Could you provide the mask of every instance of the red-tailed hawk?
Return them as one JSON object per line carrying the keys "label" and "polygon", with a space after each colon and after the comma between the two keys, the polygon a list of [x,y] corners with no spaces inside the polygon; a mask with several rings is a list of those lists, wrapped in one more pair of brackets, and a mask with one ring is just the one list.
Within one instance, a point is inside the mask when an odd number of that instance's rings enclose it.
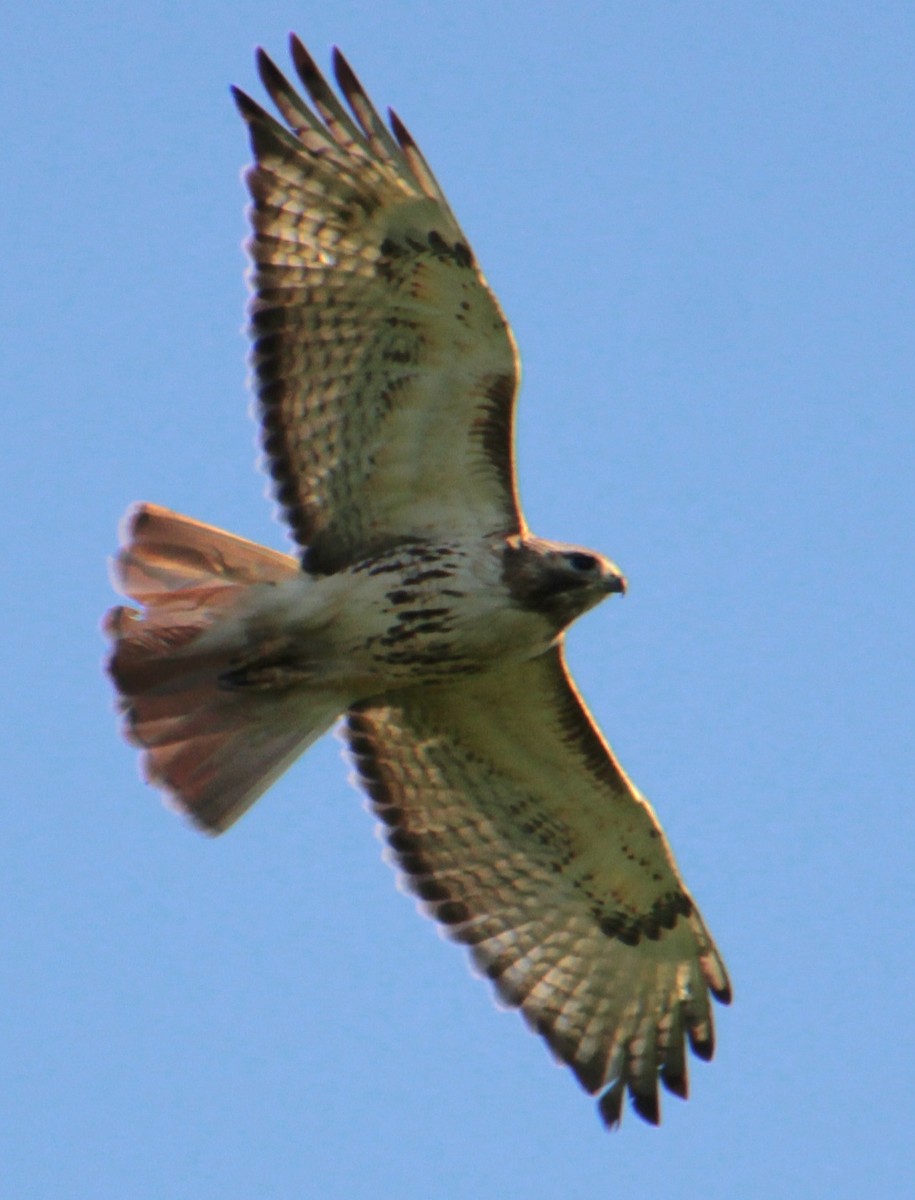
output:
{"label": "red-tailed hawk", "polygon": [[113,580],[140,608],[115,607],[105,621],[113,646],[110,665],[130,741],[142,748],[144,774],[201,828],[215,834],[228,828],[302,751],[341,716],[358,773],[408,887],[453,940],[467,944],[475,963],[593,1095],[608,1126],[619,1122],[624,1094],[647,1121],[659,1121],[658,1080],[678,1096],[687,1095],[685,1043],[706,1060],[714,1048],[710,996],[729,1001],[727,973],[650,807],[618,765],[569,677],[563,654],[564,631],[575,618],[626,584],[616,565],[594,552],[532,537],[520,512],[512,455],[518,361],[511,332],[436,181],[408,132],[393,113],[386,127],[340,53],[333,57],[343,105],[295,37],[291,54],[309,104],[261,51],[257,66],[283,123],[236,90],[256,161],[250,169],[253,361],[266,456],[281,508],[301,551],[294,559],[153,505],[137,505],[127,516]]}

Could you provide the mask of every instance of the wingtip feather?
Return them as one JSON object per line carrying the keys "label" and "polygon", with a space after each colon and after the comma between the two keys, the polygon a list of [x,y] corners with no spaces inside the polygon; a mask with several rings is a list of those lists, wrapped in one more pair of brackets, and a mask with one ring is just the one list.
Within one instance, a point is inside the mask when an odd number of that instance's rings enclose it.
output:
{"label": "wingtip feather", "polygon": [[348,99],[352,94],[365,95],[365,90],[355,72],[342,52],[338,47],[334,46],[332,50],[332,64],[335,80],[343,93]]}
{"label": "wingtip feather", "polygon": [[240,88],[234,84],[229,86],[231,95],[242,118],[249,126],[259,120],[266,115],[262,107]]}
{"label": "wingtip feather", "polygon": [[660,1102],[657,1087],[653,1077],[651,1083],[647,1088],[636,1090],[630,1084],[629,1093],[631,1102],[634,1109],[639,1116],[648,1123],[654,1126],[658,1126],[661,1120],[660,1111]]}
{"label": "wingtip feather", "polygon": [[622,1107],[625,1090],[624,1080],[620,1078],[600,1096],[598,1103],[598,1109],[601,1119],[609,1131],[619,1128],[622,1118]]}
{"label": "wingtip feather", "polygon": [[392,107],[388,107],[387,111],[392,130],[401,148],[406,151],[408,149],[416,149],[416,143],[406,126]]}
{"label": "wingtip feather", "polygon": [[301,81],[312,95],[314,87],[327,86],[324,78],[314,59],[296,33],[289,34],[289,46],[290,54],[297,73]]}
{"label": "wingtip feather", "polygon": [[666,1090],[672,1094],[684,1100],[688,1099],[689,1093],[689,1086],[688,1075],[684,1066],[676,1066],[665,1064],[660,1071],[660,1078]]}
{"label": "wingtip feather", "polygon": [[350,81],[355,81],[358,87],[358,81],[353,71],[341,49],[337,45],[333,45],[331,49],[331,56],[335,77],[342,87],[341,74]]}
{"label": "wingtip feather", "polygon": [[690,1046],[694,1054],[703,1061],[710,1061],[714,1055],[715,1043],[713,1029],[709,1025],[704,1028],[687,1028],[687,1034]]}
{"label": "wingtip feather", "polygon": [[282,80],[280,71],[270,56],[261,46],[255,48],[255,63],[259,78],[268,92],[272,92],[272,87],[278,76]]}

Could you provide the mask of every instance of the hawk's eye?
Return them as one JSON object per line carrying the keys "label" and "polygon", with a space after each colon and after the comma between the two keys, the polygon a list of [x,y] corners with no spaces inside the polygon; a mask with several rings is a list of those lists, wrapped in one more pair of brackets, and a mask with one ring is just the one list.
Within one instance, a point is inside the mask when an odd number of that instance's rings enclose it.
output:
{"label": "hawk's eye", "polygon": [[597,567],[598,561],[593,555],[581,552],[574,552],[567,555],[567,562],[573,570],[581,572],[591,572]]}

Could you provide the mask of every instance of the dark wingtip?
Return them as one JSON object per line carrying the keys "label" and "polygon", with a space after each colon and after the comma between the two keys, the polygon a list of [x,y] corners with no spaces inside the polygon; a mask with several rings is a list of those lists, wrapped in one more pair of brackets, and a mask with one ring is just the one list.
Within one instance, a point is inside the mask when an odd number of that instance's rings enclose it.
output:
{"label": "dark wingtip", "polygon": [[255,48],[255,63],[260,79],[269,93],[271,90],[271,83],[275,82],[280,73],[274,62],[262,47]]}
{"label": "dark wingtip", "polygon": [[710,986],[710,990],[715,999],[724,1005],[730,1005],[733,999],[733,990],[730,981],[726,980],[724,984],[720,987]]}
{"label": "dark wingtip", "polygon": [[714,1053],[714,1036],[710,1031],[707,1036],[701,1037],[696,1034],[691,1030],[687,1030],[690,1046],[694,1054],[703,1061],[710,1061]]}
{"label": "dark wingtip", "polygon": [[339,83],[341,75],[355,80],[355,75],[350,66],[343,53],[338,46],[334,45],[331,49],[331,57],[333,69],[336,77]]}
{"label": "dark wingtip", "polygon": [[660,1103],[656,1085],[652,1080],[652,1085],[648,1091],[637,1091],[630,1088],[630,1097],[633,1107],[639,1116],[651,1125],[658,1126],[660,1122]]}
{"label": "dark wingtip", "polygon": [[297,72],[303,83],[311,90],[312,84],[316,82],[320,85],[323,79],[319,68],[299,37],[294,33],[290,33],[289,38],[290,54]]}
{"label": "dark wingtip", "polygon": [[391,128],[401,148],[405,150],[409,147],[415,147],[415,142],[408,130],[399,117],[394,109],[389,107],[387,110]]}
{"label": "dark wingtip", "polygon": [[335,78],[343,94],[348,98],[353,95],[365,96],[365,90],[348,61],[338,47],[334,46],[332,50],[332,64]]}
{"label": "dark wingtip", "polygon": [[684,1100],[688,1098],[689,1092],[688,1076],[685,1069],[666,1065],[661,1068],[660,1077],[665,1088],[672,1094]]}
{"label": "dark wingtip", "polygon": [[624,1080],[620,1078],[602,1094],[598,1102],[598,1111],[603,1122],[610,1131],[619,1127],[621,1123],[622,1105],[624,1094]]}
{"label": "dark wingtip", "polygon": [[263,110],[248,94],[235,85],[230,85],[230,92],[242,118],[249,123],[258,120]]}

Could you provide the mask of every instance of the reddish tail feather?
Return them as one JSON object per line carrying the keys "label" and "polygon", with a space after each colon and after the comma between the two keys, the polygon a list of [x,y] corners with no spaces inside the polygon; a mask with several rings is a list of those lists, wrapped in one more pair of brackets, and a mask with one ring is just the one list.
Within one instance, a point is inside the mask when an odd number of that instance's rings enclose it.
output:
{"label": "reddish tail feather", "polygon": [[115,587],[143,608],[115,607],[105,616],[104,631],[114,644],[107,667],[118,692],[128,740],[143,749],[143,773],[200,827],[213,834],[227,829],[270,785],[303,750],[331,725],[346,704],[341,698],[306,691],[232,688],[223,678],[244,646],[244,614],[251,611],[252,588],[292,580],[301,570],[295,559],[163,508],[145,503],[129,510],[122,527],[122,548],[111,566]]}

